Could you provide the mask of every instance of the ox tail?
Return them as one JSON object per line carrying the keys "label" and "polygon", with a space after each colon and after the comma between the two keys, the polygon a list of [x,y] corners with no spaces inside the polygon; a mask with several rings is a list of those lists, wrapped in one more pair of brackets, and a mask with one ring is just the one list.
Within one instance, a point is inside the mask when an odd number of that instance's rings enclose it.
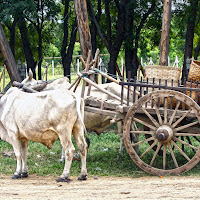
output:
{"label": "ox tail", "polygon": [[77,104],[76,105],[77,112],[81,122],[82,123],[85,134],[86,140],[88,147],[89,149],[90,143],[90,139],[88,137],[87,131],[83,120],[83,116],[81,114],[81,108],[82,98],[80,97],[75,96]]}

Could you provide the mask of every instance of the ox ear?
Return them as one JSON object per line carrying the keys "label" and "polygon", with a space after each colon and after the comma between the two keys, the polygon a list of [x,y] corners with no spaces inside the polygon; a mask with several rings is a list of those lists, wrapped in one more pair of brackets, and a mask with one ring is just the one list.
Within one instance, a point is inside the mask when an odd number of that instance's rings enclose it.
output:
{"label": "ox ear", "polygon": [[29,69],[29,77],[28,79],[30,82],[33,78],[33,74],[31,69]]}

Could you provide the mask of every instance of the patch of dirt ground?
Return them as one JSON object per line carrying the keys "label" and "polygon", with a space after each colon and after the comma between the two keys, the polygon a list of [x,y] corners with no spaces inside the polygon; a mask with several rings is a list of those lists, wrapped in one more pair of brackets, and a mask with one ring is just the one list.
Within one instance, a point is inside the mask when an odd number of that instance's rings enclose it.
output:
{"label": "patch of dirt ground", "polygon": [[69,183],[56,183],[56,177],[50,176],[42,177],[31,175],[26,179],[12,180],[10,176],[0,175],[0,199],[12,200],[15,199],[34,200],[38,199],[43,200],[61,200],[65,199],[74,200],[79,199],[84,200],[89,199],[87,200],[93,199],[97,200],[102,199],[110,200],[119,199],[156,199],[154,200],[161,199],[170,200],[183,199],[188,200],[186,199],[195,200],[200,199],[200,177],[163,177],[163,178],[151,176],[147,177],[136,178],[120,177],[98,177],[98,179],[94,179],[94,177],[89,177],[87,181],[78,181],[76,177],[71,177],[72,181]]}

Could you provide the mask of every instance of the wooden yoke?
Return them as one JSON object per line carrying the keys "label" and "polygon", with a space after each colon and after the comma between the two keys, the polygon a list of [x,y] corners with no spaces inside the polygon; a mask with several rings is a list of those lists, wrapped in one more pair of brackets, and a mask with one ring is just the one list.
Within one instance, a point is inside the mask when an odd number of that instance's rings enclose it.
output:
{"label": "wooden yoke", "polygon": [[26,92],[30,93],[34,93],[38,92],[42,90],[46,87],[48,83],[47,82],[43,82],[39,84],[34,85],[29,87],[24,85],[25,84],[20,83],[16,81],[14,81],[12,85],[14,86],[12,87],[17,87],[22,89]]}

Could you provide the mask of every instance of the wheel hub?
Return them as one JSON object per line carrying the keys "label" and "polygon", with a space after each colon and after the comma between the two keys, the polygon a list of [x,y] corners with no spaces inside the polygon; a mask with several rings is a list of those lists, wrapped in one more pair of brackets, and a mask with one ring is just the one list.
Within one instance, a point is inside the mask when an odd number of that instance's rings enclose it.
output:
{"label": "wheel hub", "polygon": [[173,132],[172,128],[166,125],[162,125],[164,126],[159,127],[156,132],[155,135],[157,139],[161,142],[165,143],[169,142],[172,138],[173,136]]}

